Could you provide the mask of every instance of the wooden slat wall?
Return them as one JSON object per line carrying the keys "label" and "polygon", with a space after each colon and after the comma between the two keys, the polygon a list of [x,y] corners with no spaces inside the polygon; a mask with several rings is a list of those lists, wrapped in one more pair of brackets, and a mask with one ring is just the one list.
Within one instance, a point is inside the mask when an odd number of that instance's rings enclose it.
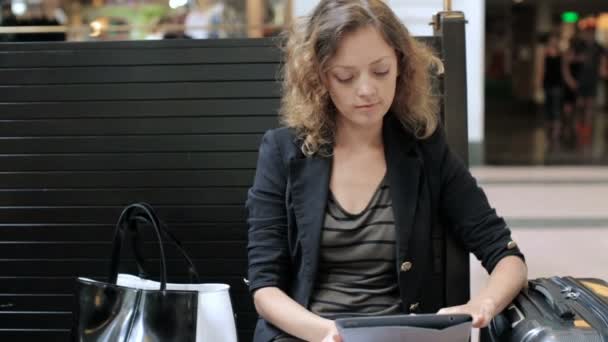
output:
{"label": "wooden slat wall", "polygon": [[[244,202],[253,177],[258,145],[263,131],[276,126],[280,87],[276,80],[280,54],[270,40],[233,40],[229,41],[167,41],[157,42],[0,44],[0,341],[67,341],[69,336],[74,276],[84,276],[102,279],[106,276],[113,226],[122,207],[130,202],[142,200],[154,205],[184,243],[205,281],[229,283],[236,313],[240,340],[250,341],[256,315],[242,278],[246,275],[246,232]],[[168,254],[173,279],[183,281],[184,267],[175,250],[170,248]],[[143,249],[146,255],[157,257],[154,243],[148,242]],[[152,273],[158,269],[152,259],[148,265]],[[124,270],[135,270],[127,261]]]}
{"label": "wooden slat wall", "polygon": [[[194,259],[204,281],[230,283],[240,341],[250,341],[256,317],[247,289],[242,280],[246,273],[246,231],[244,202],[253,178],[259,141],[264,131],[277,125],[280,86],[276,81],[281,54],[272,40],[246,40],[1,44],[0,49],[0,341],[67,341],[69,336],[74,278],[80,276],[103,279],[107,273],[113,225],[122,207],[133,201],[147,201],[157,208],[160,216],[168,222]],[[183,280],[184,268],[175,250],[169,248],[169,269],[174,281]],[[146,255],[155,256],[154,244],[150,241],[144,249]],[[125,263],[125,271],[134,271],[132,263]],[[157,268],[152,259],[149,264],[152,272]]]}

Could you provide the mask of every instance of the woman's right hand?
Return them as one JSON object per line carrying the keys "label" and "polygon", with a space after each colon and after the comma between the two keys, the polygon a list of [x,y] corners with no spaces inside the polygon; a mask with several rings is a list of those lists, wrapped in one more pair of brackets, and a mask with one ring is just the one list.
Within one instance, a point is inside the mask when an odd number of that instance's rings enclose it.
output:
{"label": "woman's right hand", "polygon": [[329,328],[325,336],[321,342],[342,342],[342,340],[338,332],[335,322],[331,321],[330,327]]}

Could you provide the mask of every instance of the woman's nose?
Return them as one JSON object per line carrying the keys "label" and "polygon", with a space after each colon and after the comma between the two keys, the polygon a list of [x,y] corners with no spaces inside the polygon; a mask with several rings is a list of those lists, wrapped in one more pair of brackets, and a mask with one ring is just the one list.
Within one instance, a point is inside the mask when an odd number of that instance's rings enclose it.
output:
{"label": "woman's nose", "polygon": [[357,90],[357,95],[363,97],[369,97],[375,95],[376,89],[376,88],[372,80],[368,77],[362,77],[358,85]]}

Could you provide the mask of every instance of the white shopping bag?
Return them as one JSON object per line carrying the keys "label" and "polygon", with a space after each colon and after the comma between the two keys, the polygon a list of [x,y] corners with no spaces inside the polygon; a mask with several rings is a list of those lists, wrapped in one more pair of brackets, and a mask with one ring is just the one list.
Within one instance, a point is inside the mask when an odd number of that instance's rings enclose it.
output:
{"label": "white shopping bag", "polygon": [[[230,285],[216,283],[194,284],[185,284],[167,283],[167,290],[178,290],[195,291],[199,292],[198,299],[197,332],[196,342],[237,342],[237,336],[234,315],[229,294]],[[117,285],[142,289],[160,289],[160,283],[155,281],[140,278],[134,275],[118,273]]]}

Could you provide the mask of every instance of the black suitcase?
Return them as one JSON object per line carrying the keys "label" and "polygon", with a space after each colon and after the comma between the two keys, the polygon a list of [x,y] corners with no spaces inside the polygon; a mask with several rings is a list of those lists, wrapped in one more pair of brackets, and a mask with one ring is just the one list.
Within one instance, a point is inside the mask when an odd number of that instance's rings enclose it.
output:
{"label": "black suitcase", "polygon": [[552,277],[530,280],[528,288],[523,290],[509,307],[493,319],[488,327],[488,333],[490,341],[495,342],[515,341],[520,342],[550,341],[587,341],[608,342],[608,283],[602,280],[567,277]]}

